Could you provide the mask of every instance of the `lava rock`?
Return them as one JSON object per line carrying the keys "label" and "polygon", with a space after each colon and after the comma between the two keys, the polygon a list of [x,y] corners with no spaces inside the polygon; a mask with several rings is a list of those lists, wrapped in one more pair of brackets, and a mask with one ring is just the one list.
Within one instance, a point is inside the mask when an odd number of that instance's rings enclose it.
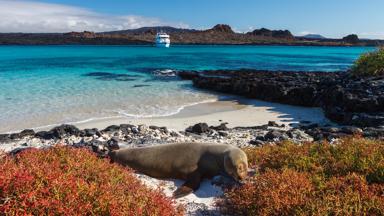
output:
{"label": "lava rock", "polygon": [[225,131],[218,131],[218,134],[221,136],[225,137],[229,136],[229,132]]}
{"label": "lava rock", "polygon": [[30,129],[25,129],[27,130],[24,130],[19,133],[15,133],[10,135],[10,138],[13,139],[19,139],[23,138],[27,136],[34,136],[35,134],[34,130]]}
{"label": "lava rock", "polygon": [[249,143],[252,145],[259,146],[263,146],[264,144],[264,142],[260,140],[256,139],[255,140],[251,140]]}
{"label": "lava rock", "polygon": [[96,135],[97,137],[98,132],[99,132],[97,128],[92,128],[94,129],[84,129],[84,136],[88,137],[92,137]]}
{"label": "lava rock", "polygon": [[134,134],[138,134],[139,132],[139,131],[138,127],[135,126],[131,128],[131,130]]}
{"label": "lava rock", "polygon": [[346,126],[341,128],[341,132],[346,134],[355,135],[363,134],[363,130],[361,128],[350,126]]}
{"label": "lava rock", "polygon": [[126,135],[130,134],[132,132],[132,128],[136,126],[129,124],[121,124],[120,127],[121,132]]}
{"label": "lava rock", "polygon": [[289,136],[282,131],[276,130],[270,130],[264,137],[265,140],[272,141],[279,141],[288,140],[289,138]]}
{"label": "lava rock", "polygon": [[119,140],[119,138],[117,137],[112,137],[111,139],[107,141],[107,146],[109,150],[118,150],[119,148],[119,144],[118,146]]}
{"label": "lava rock", "polygon": [[0,134],[0,143],[6,143],[10,141],[11,139],[10,140],[10,135],[8,134]]}
{"label": "lava rock", "polygon": [[220,131],[224,131],[228,130],[227,126],[225,126],[229,123],[222,123],[218,126],[211,126],[210,128],[214,130]]}
{"label": "lava rock", "polygon": [[36,133],[35,136],[35,137],[47,140],[53,139],[57,138],[56,137],[52,131],[40,131]]}
{"label": "lava rock", "polygon": [[116,132],[120,130],[120,126],[116,125],[113,125],[109,126],[101,131],[104,133],[111,133]]}
{"label": "lava rock", "polygon": [[304,131],[297,129],[292,129],[288,131],[287,130],[287,135],[288,135],[290,139],[294,140],[307,141],[311,141],[314,139],[309,135],[304,132]]}
{"label": "lava rock", "polygon": [[184,78],[192,80],[195,87],[239,95],[262,100],[286,104],[313,107],[321,107],[324,111],[325,115],[331,120],[344,125],[351,125],[359,127],[378,127],[384,124],[384,77],[355,77],[348,73],[344,72],[309,72],[267,71],[244,69],[238,70],[214,70],[195,72],[182,72]]}
{"label": "lava rock", "polygon": [[209,126],[205,123],[199,123],[187,129],[187,133],[188,132],[199,134],[206,133],[210,131],[210,130]]}
{"label": "lava rock", "polygon": [[81,132],[80,131],[78,128],[72,125],[64,125],[66,124],[59,126],[54,128],[51,130],[50,131],[54,137],[55,138],[62,138],[66,136],[79,136]]}
{"label": "lava rock", "polygon": [[268,124],[268,126],[273,127],[279,127],[281,126],[274,121],[269,121]]}

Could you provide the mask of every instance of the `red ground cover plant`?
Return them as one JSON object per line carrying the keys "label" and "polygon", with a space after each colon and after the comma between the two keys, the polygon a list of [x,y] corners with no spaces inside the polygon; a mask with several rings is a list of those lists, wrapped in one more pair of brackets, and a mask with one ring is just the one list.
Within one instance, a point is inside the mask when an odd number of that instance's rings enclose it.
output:
{"label": "red ground cover plant", "polygon": [[110,163],[109,161],[97,158],[94,154],[85,149],[77,149],[69,147],[59,146],[43,150],[27,150],[14,157],[8,156],[0,158],[0,212],[7,215],[141,215],[183,215],[182,207],[175,207],[174,203],[158,191],[148,189],[136,179],[131,170]]}
{"label": "red ground cover plant", "polygon": [[222,200],[218,202],[223,212],[238,215],[384,215],[384,140],[373,140],[351,137],[341,140],[337,145],[332,145],[326,142],[320,143],[308,143],[300,145],[289,142],[285,142],[272,146],[244,149],[247,154],[251,167],[256,168],[258,174],[250,179],[247,183],[239,187],[228,190]]}

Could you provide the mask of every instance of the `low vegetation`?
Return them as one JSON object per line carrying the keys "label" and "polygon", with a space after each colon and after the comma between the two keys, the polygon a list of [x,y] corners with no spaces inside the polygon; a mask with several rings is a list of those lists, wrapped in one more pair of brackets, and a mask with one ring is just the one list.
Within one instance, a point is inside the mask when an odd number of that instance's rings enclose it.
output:
{"label": "low vegetation", "polygon": [[183,215],[181,207],[175,207],[174,203],[158,191],[148,189],[137,180],[132,171],[98,158],[90,152],[84,149],[77,149],[69,147],[59,146],[44,150],[27,150],[14,157],[8,156],[0,157],[0,213],[7,215],[168,215]]}
{"label": "low vegetation", "polygon": [[355,63],[352,69],[352,73],[357,76],[384,76],[384,48],[382,47],[383,48],[379,48],[379,50],[362,55]]}
{"label": "low vegetation", "polygon": [[302,145],[297,145],[289,142],[285,142],[275,146],[267,146],[260,148],[245,149],[252,167],[259,172],[247,183],[238,188],[231,189],[225,193],[225,198],[218,203],[224,213],[239,215],[384,215],[384,141],[370,140],[359,138],[345,138],[335,146],[325,142],[320,144],[310,143]]}

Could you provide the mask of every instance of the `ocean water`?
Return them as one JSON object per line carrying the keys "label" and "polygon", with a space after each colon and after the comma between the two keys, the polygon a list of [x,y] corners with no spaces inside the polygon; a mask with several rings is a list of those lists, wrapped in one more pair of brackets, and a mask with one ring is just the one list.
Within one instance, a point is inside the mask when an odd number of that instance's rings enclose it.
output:
{"label": "ocean water", "polygon": [[347,70],[357,57],[361,54],[374,49],[365,47],[301,47],[279,46],[174,46],[168,49],[157,48],[149,46],[0,46],[0,133],[63,123],[72,123],[100,118],[107,118],[119,116],[130,118],[165,116],[175,114],[185,107],[194,104],[217,100],[217,95],[194,89],[189,81],[182,81],[173,76],[164,76],[158,74],[179,70],[228,69],[243,68],[266,69],[270,70],[331,71]]}

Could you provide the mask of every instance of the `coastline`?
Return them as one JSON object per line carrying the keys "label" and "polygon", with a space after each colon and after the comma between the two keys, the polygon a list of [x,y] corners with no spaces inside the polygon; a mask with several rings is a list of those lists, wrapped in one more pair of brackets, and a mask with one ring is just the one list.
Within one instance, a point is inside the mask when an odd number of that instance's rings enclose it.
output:
{"label": "coastline", "polygon": [[[290,126],[296,125],[302,121],[307,121],[320,124],[333,124],[324,115],[320,108],[314,108],[295,106],[269,102],[253,99],[248,99],[236,96],[230,96],[223,100],[211,101],[207,101],[183,107],[179,112],[168,116],[150,117],[133,117],[117,116],[89,119],[76,122],[68,122],[64,124],[74,125],[80,129],[95,128],[101,130],[109,126],[114,125],[127,124],[166,127],[176,131],[183,131],[188,127],[197,123],[204,122],[210,125],[218,125],[222,123],[228,123],[228,127],[232,128],[239,127],[250,127],[264,125],[271,121]],[[48,130],[63,124],[59,123],[31,128],[37,132],[40,131]],[[7,133],[16,133],[28,128],[23,128],[19,130],[6,132]]]}
{"label": "coastline", "polygon": [[239,98],[232,98],[232,100],[228,100],[204,103],[186,107],[178,113],[174,115],[164,117],[144,118],[129,118],[121,117],[95,120],[82,123],[74,123],[79,129],[92,128],[102,129],[112,125],[126,124],[141,125],[149,125],[164,126],[170,129],[180,131],[184,131],[187,127],[201,122],[205,122],[209,125],[217,125],[226,122],[230,128],[239,127],[247,127],[258,126],[269,123],[267,121],[274,121],[278,123],[287,125],[292,124],[296,124],[302,121],[309,121],[314,123],[327,124],[331,123],[323,114],[320,108],[312,108],[293,106],[267,102],[258,100]]}

